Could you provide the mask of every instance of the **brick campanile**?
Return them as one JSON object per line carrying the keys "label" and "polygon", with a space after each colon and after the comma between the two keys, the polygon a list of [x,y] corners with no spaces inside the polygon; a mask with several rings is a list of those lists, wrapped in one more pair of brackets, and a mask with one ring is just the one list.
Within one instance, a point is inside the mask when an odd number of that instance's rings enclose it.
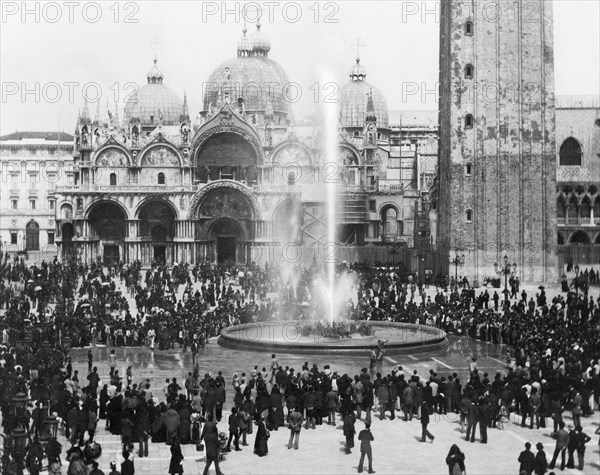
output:
{"label": "brick campanile", "polygon": [[558,281],[556,247],[556,177],[553,22],[551,1],[539,0],[486,1],[442,0],[440,35],[440,74],[439,219],[438,240],[441,257],[448,266],[449,273],[454,276],[455,268],[451,261],[457,253],[465,256],[464,266],[458,268],[458,274],[481,281],[486,277],[497,276],[494,263],[503,266],[505,254],[510,264],[516,263],[520,280],[526,282],[554,282]]}

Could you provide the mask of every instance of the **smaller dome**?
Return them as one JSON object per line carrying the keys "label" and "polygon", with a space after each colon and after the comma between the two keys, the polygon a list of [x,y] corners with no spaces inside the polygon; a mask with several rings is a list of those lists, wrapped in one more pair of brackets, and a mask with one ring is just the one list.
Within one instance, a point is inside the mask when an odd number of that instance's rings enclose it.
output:
{"label": "smaller dome", "polygon": [[148,71],[147,76],[148,84],[162,83],[164,77],[162,71],[160,71],[156,65],[157,61],[155,57],[153,67]]}
{"label": "smaller dome", "polygon": [[257,26],[257,30],[250,36],[250,40],[253,52],[260,54],[267,55],[271,48],[271,43],[269,39],[261,30],[261,25],[259,21],[256,26]]}
{"label": "smaller dome", "polygon": [[247,28],[245,24],[242,31],[242,36],[238,42],[237,46],[238,56],[244,56],[248,55],[252,50],[252,41],[248,38],[246,34],[247,32]]}
{"label": "smaller dome", "polygon": [[365,80],[367,73],[366,69],[360,64],[360,58],[356,58],[356,64],[350,69],[349,74],[351,80],[361,80],[361,81]]}

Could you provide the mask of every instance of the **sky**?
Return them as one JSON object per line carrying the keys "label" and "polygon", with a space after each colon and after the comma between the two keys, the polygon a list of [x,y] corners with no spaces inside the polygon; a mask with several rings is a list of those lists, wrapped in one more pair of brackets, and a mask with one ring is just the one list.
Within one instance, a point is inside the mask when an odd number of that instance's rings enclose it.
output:
{"label": "sky", "polygon": [[[98,102],[104,110],[108,101],[112,110],[116,100],[122,119],[124,99],[136,88],[144,86],[155,52],[166,84],[182,97],[186,90],[192,118],[202,107],[203,84],[222,62],[235,56],[245,17],[248,21],[248,35],[255,31],[256,5],[262,10],[262,30],[271,40],[270,58],[279,62],[301,95],[293,107],[296,118],[315,113],[315,102],[322,101],[348,80],[348,72],[354,63],[359,42],[361,63],[368,71],[367,81],[382,91],[391,110],[437,109],[435,92],[438,80],[439,25],[439,3],[435,1],[407,1],[286,2],[194,2],[190,1],[106,2],[1,2],[0,37],[0,81],[2,88],[0,111],[0,134],[29,130],[62,130],[72,133],[86,93],[93,103],[90,108],[93,117]],[[596,0],[554,0],[555,89],[557,94],[598,94],[600,90],[600,3]],[[326,85],[323,78],[333,78],[338,86]],[[501,6],[513,0],[501,0]]]}

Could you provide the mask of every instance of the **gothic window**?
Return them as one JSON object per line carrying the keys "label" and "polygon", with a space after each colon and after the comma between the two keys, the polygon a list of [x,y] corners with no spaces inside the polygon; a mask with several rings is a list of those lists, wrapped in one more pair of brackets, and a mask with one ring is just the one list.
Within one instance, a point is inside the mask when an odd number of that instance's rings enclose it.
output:
{"label": "gothic window", "polygon": [[290,172],[287,177],[288,185],[294,185],[296,182],[296,176],[294,172]]}
{"label": "gothic window", "polygon": [[116,186],[117,182],[117,180],[116,173],[111,173],[110,176],[110,186]]}
{"label": "gothic window", "polygon": [[465,79],[473,79],[473,75],[474,69],[473,65],[469,64],[467,64],[464,71]]}
{"label": "gothic window", "polygon": [[468,176],[472,176],[472,165],[471,163],[467,163],[465,166],[465,175]]}
{"label": "gothic window", "polygon": [[582,220],[581,224],[590,224],[591,212],[591,205],[589,199],[590,198],[585,197],[582,202],[581,205],[580,212],[580,216]]}
{"label": "gothic window", "polygon": [[582,152],[581,147],[578,141],[572,137],[568,137],[562,144],[560,148],[559,155],[559,164],[562,166],[581,166]]}
{"label": "gothic window", "polygon": [[165,176],[163,172],[159,172],[161,173],[158,173],[158,184],[160,185],[164,185],[165,183]]}
{"label": "gothic window", "polygon": [[562,219],[566,218],[566,208],[564,200],[559,198],[557,201],[557,218]]}
{"label": "gothic window", "polygon": [[576,224],[578,220],[578,203],[577,199],[573,196],[570,201],[569,204],[567,212],[568,218],[568,222],[574,224]]}
{"label": "gothic window", "polygon": [[473,212],[471,209],[467,209],[466,212],[466,222],[468,223],[472,223],[473,221]]}
{"label": "gothic window", "polygon": [[353,133],[353,137],[358,138],[360,134],[359,135],[359,131],[354,131]]}
{"label": "gothic window", "polygon": [[470,36],[474,35],[473,34],[473,22],[471,21],[467,21],[465,24],[464,31],[465,29],[465,35]]}
{"label": "gothic window", "polygon": [[474,119],[472,115],[471,114],[467,114],[465,117],[465,129],[472,129],[474,125]]}

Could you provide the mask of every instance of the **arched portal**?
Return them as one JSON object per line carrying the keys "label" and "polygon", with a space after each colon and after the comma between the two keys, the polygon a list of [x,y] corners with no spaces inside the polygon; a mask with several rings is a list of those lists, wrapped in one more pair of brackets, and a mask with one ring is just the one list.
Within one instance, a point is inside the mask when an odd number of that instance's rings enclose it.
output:
{"label": "arched portal", "polygon": [[73,224],[71,222],[67,222],[61,225],[62,252],[63,260],[71,260],[74,256],[74,248],[73,244],[74,230]]}
{"label": "arched portal", "polygon": [[27,223],[26,230],[26,251],[39,251],[39,226],[37,222],[32,220]]}
{"label": "arched portal", "polygon": [[126,214],[118,204],[110,202],[101,202],[93,206],[89,214],[89,219],[91,235],[99,241],[99,254],[101,257],[104,265],[115,265],[123,258],[124,240],[127,234],[126,229]]}
{"label": "arched portal", "polygon": [[173,240],[175,236],[175,230],[176,214],[170,204],[160,200],[151,200],[143,205],[140,209],[139,213],[140,225],[140,235],[144,243],[145,252],[143,252],[144,257],[143,261],[151,261],[160,265],[170,265],[173,261]]}
{"label": "arched portal", "polygon": [[240,225],[236,220],[229,218],[222,218],[215,221],[209,230],[209,239],[216,244],[216,260],[218,264],[233,264],[237,262],[244,262],[245,258],[244,245],[244,234]]}

